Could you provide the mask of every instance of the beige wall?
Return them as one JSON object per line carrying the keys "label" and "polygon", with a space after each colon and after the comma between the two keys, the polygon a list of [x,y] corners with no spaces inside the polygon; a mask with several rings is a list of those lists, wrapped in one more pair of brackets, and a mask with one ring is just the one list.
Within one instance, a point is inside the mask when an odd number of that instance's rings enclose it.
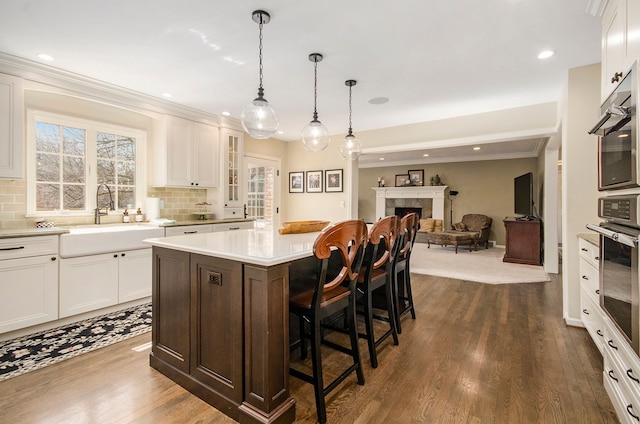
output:
{"label": "beige wall", "polygon": [[[505,245],[505,232],[502,220],[508,216],[513,216],[513,186],[514,178],[527,172],[534,172],[534,185],[538,185],[538,158],[521,159],[433,164],[413,167],[410,169],[425,169],[425,181],[428,183],[431,176],[439,175],[443,183],[459,193],[453,201],[453,222],[459,222],[464,214],[471,213],[480,213],[490,216],[494,220],[489,240],[495,241],[499,245]],[[377,187],[377,177],[384,178],[387,186],[392,185],[396,174],[407,173],[408,167],[382,167],[380,168],[368,168],[359,170],[359,216],[367,221],[375,221],[375,192],[370,188]],[[450,215],[450,201],[445,200],[445,217],[448,222]],[[536,209],[540,202],[536,198]]]}
{"label": "beige wall", "polygon": [[[283,162],[283,169],[282,173],[283,179],[282,191],[283,195],[282,208],[283,213],[282,221],[309,220],[328,220],[332,222],[337,222],[352,218],[352,202],[350,194],[355,176],[351,172],[352,162],[342,159],[338,151],[338,146],[342,136],[333,136],[330,144],[323,152],[307,152],[300,142],[286,142],[286,156]],[[289,172],[294,172],[320,170],[325,170],[343,169],[343,192],[319,193],[289,193],[288,180]],[[352,187],[356,190],[357,186]]]}
{"label": "beige wall", "polygon": [[588,232],[585,224],[601,222],[597,215],[597,198],[602,194],[597,191],[597,137],[587,134],[587,130],[592,127],[599,117],[600,97],[600,63],[588,66],[571,69],[568,76],[567,103],[564,109],[562,143],[562,229],[563,259],[562,267],[563,285],[564,318],[569,323],[580,325],[581,319],[578,244],[578,234]]}

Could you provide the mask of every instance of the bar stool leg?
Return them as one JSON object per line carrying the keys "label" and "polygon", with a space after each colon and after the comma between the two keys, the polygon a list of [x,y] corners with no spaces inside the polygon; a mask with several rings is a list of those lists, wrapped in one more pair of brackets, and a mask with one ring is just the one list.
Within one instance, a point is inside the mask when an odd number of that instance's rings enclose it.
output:
{"label": "bar stool leg", "polygon": [[316,402],[317,416],[320,423],[326,423],[326,410],[324,394],[324,385],[322,371],[321,348],[321,338],[320,321],[317,319],[312,319],[311,325],[312,353],[313,383]]}

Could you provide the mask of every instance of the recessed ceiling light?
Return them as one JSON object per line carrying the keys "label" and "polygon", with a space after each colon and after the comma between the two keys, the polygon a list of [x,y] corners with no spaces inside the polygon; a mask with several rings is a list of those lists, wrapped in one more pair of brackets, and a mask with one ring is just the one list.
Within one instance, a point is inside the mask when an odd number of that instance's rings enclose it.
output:
{"label": "recessed ceiling light", "polygon": [[378,159],[381,161],[384,161],[386,159],[382,157]]}
{"label": "recessed ceiling light", "polygon": [[282,135],[283,133],[284,135],[284,131],[282,130],[278,130],[277,133],[278,134]]}
{"label": "recessed ceiling light", "polygon": [[555,53],[555,51],[551,50],[544,50],[537,56],[539,60],[540,59],[546,59],[554,55]]}
{"label": "recessed ceiling light", "polygon": [[43,53],[39,54],[38,53],[37,57],[43,60],[48,61],[53,61],[54,59],[53,57],[47,54]]}
{"label": "recessed ceiling light", "polygon": [[472,149],[475,151],[477,151],[481,149],[481,148],[477,146]]}
{"label": "recessed ceiling light", "polygon": [[171,98],[173,97],[171,93],[165,92],[161,94],[163,95],[162,96],[166,98]]}
{"label": "recessed ceiling light", "polygon": [[377,97],[369,100],[368,103],[372,104],[376,104],[376,105],[380,104],[384,104],[388,102],[389,102],[389,98],[385,97]]}
{"label": "recessed ceiling light", "polygon": [[424,155],[423,153],[423,157],[429,157],[429,153],[425,153]]}
{"label": "recessed ceiling light", "polygon": [[231,113],[227,111],[223,111],[222,114],[224,116],[231,116]]}

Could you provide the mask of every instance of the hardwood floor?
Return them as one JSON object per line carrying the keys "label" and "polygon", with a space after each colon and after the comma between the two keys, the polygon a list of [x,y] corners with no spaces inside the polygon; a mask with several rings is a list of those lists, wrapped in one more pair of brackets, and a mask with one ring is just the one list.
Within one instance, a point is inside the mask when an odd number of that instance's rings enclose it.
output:
{"label": "hardwood floor", "polygon": [[[328,422],[336,423],[617,423],[613,408],[602,385],[602,357],[584,329],[565,326],[562,316],[562,294],[560,277],[552,277],[552,282],[505,285],[490,285],[415,274],[412,278],[417,321],[405,315],[399,347],[386,342],[379,350],[379,368],[373,369],[369,366],[366,342],[361,341],[361,354],[365,362],[366,385],[358,386],[353,375],[330,394],[327,400]],[[148,348],[137,351],[131,349],[150,342],[150,333],[0,383],[0,423],[231,423],[231,420],[148,366]],[[292,394],[297,400],[297,423],[316,422],[315,404],[311,385],[291,377]],[[326,350],[325,371],[328,375],[344,361],[342,354]]]}

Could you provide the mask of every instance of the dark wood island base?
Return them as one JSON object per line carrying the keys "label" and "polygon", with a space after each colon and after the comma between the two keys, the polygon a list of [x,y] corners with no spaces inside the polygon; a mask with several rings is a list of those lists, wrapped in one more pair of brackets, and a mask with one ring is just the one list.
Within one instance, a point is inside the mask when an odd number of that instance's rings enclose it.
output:
{"label": "dark wood island base", "polygon": [[295,401],[289,394],[289,321],[288,314],[289,264],[262,266],[154,246],[152,348],[150,363],[152,367],[231,418],[241,423],[293,423],[295,419]]}

